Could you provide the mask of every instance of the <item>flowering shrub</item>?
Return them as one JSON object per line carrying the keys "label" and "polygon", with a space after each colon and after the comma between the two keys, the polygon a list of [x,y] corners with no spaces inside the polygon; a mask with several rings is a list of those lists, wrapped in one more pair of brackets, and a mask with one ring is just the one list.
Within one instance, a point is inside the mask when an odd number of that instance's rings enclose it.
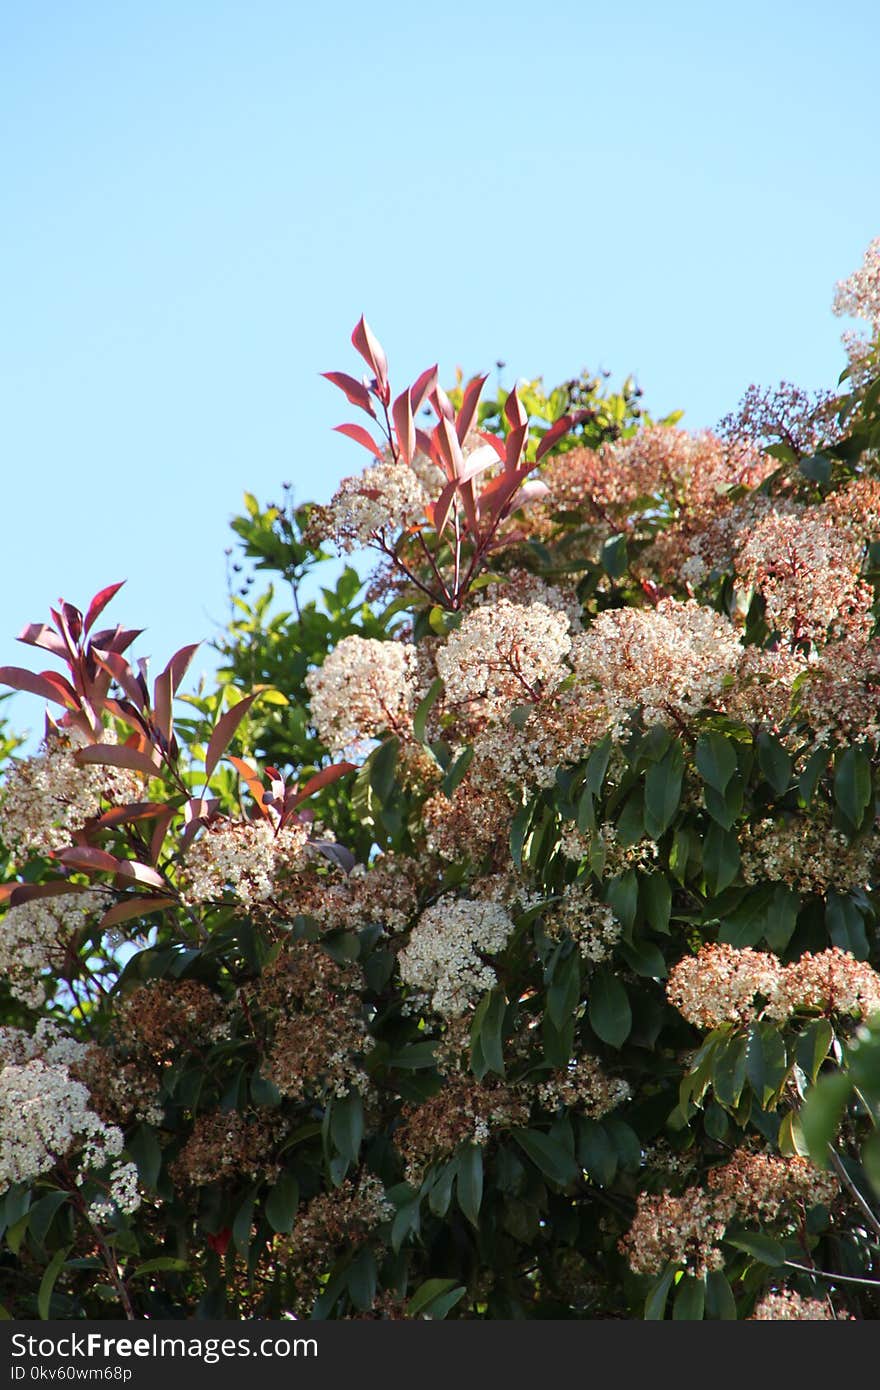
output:
{"label": "flowering shrub", "polygon": [[[15,1316],[845,1319],[880,1315],[879,959],[876,923],[880,554],[880,398],[875,247],[838,299],[871,320],[837,396],[753,392],[718,434],[691,435],[582,379],[545,396],[538,382],[481,405],[482,377],[444,394],[432,369],[395,395],[384,351],[362,319],[352,336],[368,375],[327,374],[366,419],[340,427],[372,457],[324,506],[261,511],[253,498],[236,526],[252,559],[291,582],[295,613],[269,617],[268,598],[236,603],[221,694],[197,694],[175,725],[173,704],[193,649],[175,654],[154,682],[127,655],[137,633],[96,626],[118,585],[100,593],[84,615],[66,602],[21,638],[59,660],[65,672],[4,668],[5,684],[42,694],[57,712],[39,754],[10,763],[0,803],[0,833],[10,854],[0,932],[5,1027],[0,1032],[0,1298]],[[379,556],[366,604],[350,567],[319,603],[302,601],[301,583],[329,542]]]}

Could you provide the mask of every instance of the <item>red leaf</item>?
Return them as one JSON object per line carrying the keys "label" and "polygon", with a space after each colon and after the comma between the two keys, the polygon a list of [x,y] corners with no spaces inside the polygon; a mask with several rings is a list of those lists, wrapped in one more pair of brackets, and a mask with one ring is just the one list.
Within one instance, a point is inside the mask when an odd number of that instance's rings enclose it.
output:
{"label": "red leaf", "polygon": [[488,468],[496,465],[498,460],[494,450],[488,445],[482,445],[470,452],[465,460],[464,470],[461,477],[461,482],[468,481],[477,476]]}
{"label": "red leaf", "polygon": [[67,649],[59,636],[49,625],[41,623],[34,623],[24,628],[17,638],[20,642],[45,649],[64,660],[67,660]]}
{"label": "red leaf", "polygon": [[435,364],[420,374],[411,387],[409,394],[413,412],[417,413],[424,401],[437,387],[437,365]]}
{"label": "red leaf", "polygon": [[87,635],[97,618],[119,590],[123,587],[125,580],[108,586],[95,595],[90,604],[85,619],[85,631]]}
{"label": "red leaf", "polygon": [[488,445],[494,449],[499,459],[503,463],[506,459],[506,450],[504,440],[491,433],[483,431],[478,431],[479,437]]}
{"label": "red leaf", "polygon": [[456,480],[452,480],[444,486],[436,502],[425,509],[437,534],[441,535],[446,527],[454,498],[456,494],[458,485]]}
{"label": "red leaf", "polygon": [[239,725],[260,692],[255,692],[242,700],[220,718],[212,732],[205,756],[205,780],[208,781],[215,767],[231,741]]}
{"label": "red leaf", "polygon": [[52,882],[37,884],[19,884],[15,883],[3,885],[0,889],[0,899],[8,896],[11,906],[37,899],[61,896],[70,893],[82,893],[90,890],[87,885],[72,883],[67,880],[58,880]]}
{"label": "red leaf", "polygon": [[154,709],[155,723],[165,740],[167,747],[171,744],[173,722],[172,715],[172,699],[173,695],[171,671],[167,668],[157,677],[154,686]]}
{"label": "red leaf", "polygon": [[289,804],[291,808],[297,805],[323,788],[339,780],[341,777],[357,770],[357,765],[347,761],[341,761],[324,768],[313,776],[301,787],[297,788]]}
{"label": "red leaf", "polygon": [[165,803],[157,802],[137,802],[121,807],[115,808],[101,815],[95,823],[95,828],[103,829],[153,818],[166,809]]}
{"label": "red leaf", "polygon": [[455,413],[452,404],[442,387],[436,385],[432,391],[429,400],[434,410],[440,419],[446,419],[454,423]]}
{"label": "red leaf", "polygon": [[326,379],[339,388],[351,403],[361,408],[375,418],[375,413],[368,389],[360,382],[348,374],[336,372],[327,372],[320,374]]}
{"label": "red leaf", "polygon": [[464,459],[459,441],[452,422],[444,416],[440,420],[433,433],[433,437],[442,458],[447,476],[450,480],[460,478],[464,471]]}
{"label": "red leaf", "polygon": [[228,760],[236,769],[248,787],[255,801],[263,814],[267,814],[267,808],[264,799],[264,789],[258,774],[243,760],[234,756],[229,756]]}
{"label": "red leaf", "polygon": [[414,454],[416,445],[416,436],[412,404],[409,391],[404,391],[395,399],[392,410],[400,455],[406,464],[410,464]]}
{"label": "red leaf", "polygon": [[196,643],[183,647],[174,654],[169,661],[163,674],[170,673],[172,691],[176,692],[198,648],[202,644]]}
{"label": "red leaf", "polygon": [[120,871],[121,861],[105,851],[94,847],[78,846],[62,850],[53,857],[66,866],[76,869],[116,873]]}
{"label": "red leaf", "polygon": [[390,397],[388,390],[387,361],[384,351],[370,329],[363,315],[352,332],[352,344],[372,369],[374,373],[381,398],[387,404]]}
{"label": "red leaf", "polygon": [[137,882],[167,890],[167,884],[161,875],[152,867],[133,860],[123,860],[118,862],[117,874],[123,878],[129,878]]}
{"label": "red leaf", "polygon": [[504,415],[512,429],[517,429],[527,425],[528,416],[519,398],[516,386],[507,397],[504,408]]}
{"label": "red leaf", "polygon": [[126,745],[119,746],[115,745],[98,744],[77,750],[74,756],[80,764],[98,764],[124,768],[145,773],[149,776],[157,776],[161,774],[161,767],[148,754]]}
{"label": "red leaf", "polygon": [[28,692],[62,705],[67,709],[74,710],[78,709],[78,702],[72,688],[64,678],[54,672],[34,673],[23,668],[7,666],[0,668],[0,684],[8,685],[15,689]]}
{"label": "red leaf", "polygon": [[347,423],[334,427],[335,431],[343,434],[357,442],[370,451],[378,458],[382,458],[383,452],[366,429],[356,424]]}
{"label": "red leaf", "polygon": [[125,897],[108,910],[102,918],[99,925],[102,932],[133,918],[145,916],[158,911],[164,911],[175,905],[173,898],[158,898],[138,895]]}
{"label": "red leaf", "polygon": [[225,1227],[215,1234],[206,1234],[206,1240],[211,1249],[222,1259],[225,1256],[232,1234],[231,1228]]}
{"label": "red leaf", "polygon": [[108,651],[120,654],[128,648],[136,638],[142,635],[143,630],[129,630],[118,626],[114,629],[104,629],[92,635],[91,644],[92,649],[99,649],[103,652]]}
{"label": "red leaf", "polygon": [[505,453],[505,468],[509,473],[516,469],[522,455],[528,433],[528,424],[511,429],[507,437]]}
{"label": "red leaf", "polygon": [[158,862],[167,832],[175,813],[173,806],[166,806],[159,815],[151,837],[149,851],[151,860],[154,864]]}
{"label": "red leaf", "polygon": [[125,691],[135,708],[142,711],[149,707],[149,694],[142,676],[136,676],[126,660],[115,651],[101,651],[94,647],[94,654],[99,663],[109,671],[118,685]]}
{"label": "red leaf", "polygon": [[419,449],[426,455],[430,457],[433,455],[431,437],[425,431],[417,427],[415,432],[416,442]]}
{"label": "red leaf", "polygon": [[475,377],[469,382],[464,392],[462,404],[457,416],[456,427],[459,440],[463,442],[475,418],[480,395],[483,387],[488,377],[484,375]]}
{"label": "red leaf", "polygon": [[563,415],[554,423],[540,441],[536,453],[536,462],[540,460],[553,446],[557,442],[572,430],[577,424],[581,423],[593,413],[588,410],[581,410],[572,415]]}

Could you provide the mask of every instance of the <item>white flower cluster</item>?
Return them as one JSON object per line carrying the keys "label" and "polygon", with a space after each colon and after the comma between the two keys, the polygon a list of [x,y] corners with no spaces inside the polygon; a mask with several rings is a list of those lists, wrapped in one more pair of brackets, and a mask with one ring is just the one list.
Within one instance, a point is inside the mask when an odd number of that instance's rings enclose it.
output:
{"label": "white flower cluster", "polygon": [[247,908],[269,900],[286,877],[306,864],[305,848],[309,831],[304,824],[292,823],[277,831],[267,820],[243,821],[219,820],[209,827],[188,849],[184,860],[183,883],[185,900],[194,904],[221,901],[228,892]]}
{"label": "white flower cluster", "polygon": [[880,333],[880,236],[871,242],[866,250],[862,266],[844,281],[838,282],[833,303],[833,312],[839,316],[850,316],[867,320],[871,327],[867,336],[847,331],[842,337],[849,356],[854,382],[859,384],[866,379],[872,344],[876,342]]}
{"label": "white flower cluster", "polygon": [[570,625],[566,614],[539,601],[523,604],[502,598],[469,611],[437,654],[437,669],[445,684],[447,698],[451,703],[483,700],[488,717],[498,718],[512,705],[533,701],[546,685],[558,683],[567,673],[562,661],[571,648]]}
{"label": "white flower cluster", "polygon": [[691,600],[685,603],[663,598],[652,611],[628,608],[603,611],[584,634],[573,639],[572,662],[578,678],[600,693],[607,709],[609,722],[617,735],[622,733],[633,710],[640,707],[646,724],[686,722],[718,698],[727,676],[736,670],[743,651],[733,624],[724,616]]}
{"label": "white flower cluster", "polygon": [[30,1034],[19,1028],[6,1026],[0,1028],[0,1066],[8,1064],[21,1064],[36,1058],[49,1063],[70,1067],[83,1060],[89,1047],[64,1033],[56,1022],[43,1017],[38,1023],[34,1033]]}
{"label": "white flower cluster", "polygon": [[[87,745],[84,737],[78,730],[60,730],[49,735],[38,754],[12,763],[6,775],[0,806],[0,839],[13,851],[47,854],[70,845],[73,833],[101,811],[102,801],[121,806],[138,798],[143,780],[130,771],[99,765],[80,766],[74,755],[77,749]],[[102,742],[115,745],[116,737],[113,729],[104,729]]]}
{"label": "white flower cluster", "polygon": [[811,1321],[826,1320],[849,1320],[850,1315],[835,1313],[829,1303],[815,1298],[806,1298],[791,1289],[782,1289],[765,1293],[755,1307],[750,1320],[807,1320]]}
{"label": "white flower cluster", "polygon": [[430,995],[432,1007],[441,1015],[455,1017],[463,1014],[471,1003],[497,984],[495,969],[483,958],[502,951],[514,930],[514,923],[503,907],[496,902],[459,899],[447,895],[425,910],[413,931],[408,944],[399,957],[401,977],[404,982]]}
{"label": "white flower cluster", "polygon": [[622,925],[615,917],[611,908],[597,900],[593,893],[588,880],[582,880],[565,886],[560,902],[552,905],[545,914],[545,929],[554,937],[567,931],[576,944],[583,959],[596,964],[608,958],[622,933]]}
{"label": "white flower cluster", "polygon": [[116,1126],[107,1126],[90,1107],[90,1094],[83,1084],[74,1080],[66,1066],[34,1058],[21,1064],[7,1063],[0,1072],[0,1192],[14,1182],[28,1182],[53,1168],[59,1160],[76,1152],[84,1169],[98,1169],[123,1150],[123,1134]]}
{"label": "white flower cluster", "polygon": [[368,545],[375,537],[387,532],[393,535],[425,520],[425,506],[430,499],[428,491],[414,469],[402,462],[378,461],[361,474],[344,479],[331,500],[328,510],[331,533],[338,546],[346,552]]}
{"label": "white flower cluster", "polygon": [[328,656],[322,665],[307,676],[306,683],[311,699],[312,720],[322,741],[335,753],[363,740],[385,732],[403,733],[411,727],[411,713],[415,688],[416,658],[415,649],[411,644],[362,638],[353,635],[344,638]]}
{"label": "white flower cluster", "polygon": [[117,1212],[129,1214],[136,1210],[141,1204],[141,1197],[138,1186],[138,1170],[133,1162],[116,1163],[110,1173],[108,1197],[97,1199],[90,1204],[89,1215],[93,1221],[101,1222],[107,1220]]}
{"label": "white flower cluster", "polygon": [[78,933],[95,920],[96,915],[106,910],[109,901],[101,891],[89,890],[82,893],[74,892],[33,900],[10,907],[0,922],[0,976],[6,979],[13,996],[32,1009],[38,1009],[47,999],[48,973],[59,970]]}
{"label": "white flower cluster", "polygon": [[595,1058],[585,1055],[569,1062],[568,1067],[537,1086],[539,1098],[548,1107],[566,1106],[581,1109],[588,1116],[598,1119],[611,1111],[631,1096],[631,1088],[625,1080],[609,1075]]}
{"label": "white flower cluster", "polygon": [[720,944],[704,944],[696,956],[684,957],[670,972],[667,984],[667,998],[687,1019],[699,1027],[713,1028],[728,1021],[740,1025],[762,1018],[783,1021],[802,1008],[864,1019],[880,1012],[880,975],[868,964],[835,947],[815,954],[809,952],[784,967],[774,954]]}

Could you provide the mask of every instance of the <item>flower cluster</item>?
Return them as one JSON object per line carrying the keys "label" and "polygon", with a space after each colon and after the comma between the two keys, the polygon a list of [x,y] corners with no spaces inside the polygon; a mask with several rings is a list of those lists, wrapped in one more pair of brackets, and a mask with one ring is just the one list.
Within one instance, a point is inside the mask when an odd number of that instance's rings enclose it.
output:
{"label": "flower cluster", "polygon": [[625,608],[601,612],[586,632],[573,640],[572,661],[578,682],[599,692],[608,712],[608,722],[618,737],[624,733],[634,710],[640,709],[646,724],[685,724],[719,697],[727,675],[737,670],[742,651],[737,632],[727,618],[691,600],[684,603],[663,598],[653,610]]}
{"label": "flower cluster", "polygon": [[764,818],[753,824],[743,826],[740,832],[741,870],[745,883],[768,881],[784,882],[806,894],[824,894],[831,888],[843,891],[868,883],[874,865],[880,855],[880,841],[874,833],[853,841],[830,825],[830,816],[815,808],[810,816],[794,816],[783,819]]}
{"label": "flower cluster", "polygon": [[702,1028],[714,1028],[724,1023],[745,1024],[760,1018],[784,1020],[800,1009],[818,1009],[824,1013],[865,1019],[880,1010],[880,977],[870,965],[835,947],[816,954],[806,952],[798,961],[783,967],[776,956],[748,948],[737,949],[725,944],[705,944],[695,956],[684,957],[668,974],[667,997],[688,1021]]}
{"label": "flower cluster", "polygon": [[526,1124],[530,1106],[522,1090],[489,1077],[480,1082],[465,1074],[449,1076],[440,1092],[419,1104],[406,1104],[401,1111],[401,1123],[395,1134],[395,1145],[404,1160],[407,1181],[417,1187],[431,1164],[449,1157],[462,1143],[485,1145],[497,1129]]}
{"label": "flower cluster", "polygon": [[609,957],[622,932],[622,926],[616,919],[611,908],[597,900],[588,880],[579,880],[566,886],[559,901],[551,905],[543,916],[545,929],[551,937],[567,932],[576,944],[584,960],[598,964]]}
{"label": "flower cluster", "polygon": [[870,326],[868,335],[864,336],[851,332],[845,333],[843,338],[850,360],[850,369],[857,383],[866,378],[870,365],[873,348],[880,333],[880,238],[875,238],[866,250],[862,266],[846,279],[837,284],[832,310],[839,316],[849,316],[867,320]]}
{"label": "flower cluster", "polygon": [[414,697],[415,652],[413,647],[403,643],[348,636],[328,655],[322,666],[309,674],[306,684],[310,694],[312,719],[322,741],[335,752],[385,732],[401,734],[410,730]]}
{"label": "flower cluster", "polygon": [[392,538],[401,532],[424,522],[426,505],[431,499],[431,493],[415,469],[401,462],[380,460],[360,474],[343,479],[327,508],[323,510],[319,520],[320,530],[346,552],[371,544],[378,538]]}
{"label": "flower cluster", "polygon": [[182,876],[185,899],[192,903],[221,902],[228,894],[249,909],[272,899],[288,879],[306,864],[305,847],[309,837],[308,826],[295,822],[278,829],[267,820],[245,821],[217,819],[187,849]]}
{"label": "flower cluster", "polygon": [[[48,855],[69,845],[75,832],[100,813],[104,803],[119,806],[137,799],[141,786],[139,775],[126,770],[94,764],[82,765],[74,754],[88,742],[78,729],[57,729],[49,734],[37,754],[13,763],[5,775],[0,812],[0,839],[13,851]],[[102,743],[115,744],[114,730],[106,728],[102,734]]]}
{"label": "flower cluster", "polygon": [[83,1084],[74,1080],[67,1066],[34,1058],[21,1064],[7,1063],[0,1072],[0,1191],[16,1182],[28,1182],[53,1169],[60,1160],[75,1153],[83,1169],[99,1169],[123,1149],[123,1134],[117,1127],[105,1125],[91,1107],[89,1092]]}
{"label": "flower cluster", "polygon": [[31,1008],[37,1009],[46,1001],[48,991],[56,986],[58,972],[62,972],[68,953],[76,953],[86,929],[94,926],[97,919],[109,905],[107,895],[98,890],[87,890],[81,893],[73,891],[55,896],[35,899],[10,907],[0,922],[0,972],[7,982],[13,996]]}
{"label": "flower cluster", "polygon": [[873,592],[859,577],[862,542],[850,531],[834,526],[830,519],[816,511],[780,513],[774,509],[756,525],[737,554],[736,569],[741,584],[756,588],[764,597],[767,623],[771,630],[795,644],[821,645],[828,637],[868,631]]}
{"label": "flower cluster", "polygon": [[513,705],[535,700],[545,686],[557,684],[566,674],[563,661],[571,646],[568,616],[538,600],[524,605],[502,598],[469,611],[437,654],[437,669],[444,682],[447,701],[465,704],[479,701],[481,710],[488,718],[499,718]]}
{"label": "flower cluster", "polygon": [[538,1097],[547,1108],[568,1107],[581,1111],[592,1118],[599,1119],[631,1097],[631,1088],[625,1080],[609,1075],[595,1057],[583,1055],[570,1062],[567,1068],[538,1084]]}
{"label": "flower cluster", "polygon": [[838,1190],[835,1178],[814,1169],[804,1158],[781,1159],[771,1155],[738,1152],[728,1164],[710,1170],[706,1186],[689,1187],[680,1195],[639,1193],[634,1221],[618,1245],[636,1274],[657,1274],[669,1261],[699,1277],[724,1265],[724,1256],[720,1246],[729,1224],[734,1220],[753,1221],[790,1228],[795,1223],[800,1207],[831,1203]]}
{"label": "flower cluster", "polygon": [[439,1014],[454,1017],[461,1014],[486,991],[496,986],[497,976],[489,958],[502,952],[514,930],[514,921],[499,903],[458,898],[446,895],[423,912],[399,956],[401,979],[430,998],[431,1007]]}
{"label": "flower cluster", "polygon": [[[751,1320],[767,1320],[771,1321],[794,1320],[818,1321],[823,1320],[841,1320],[841,1314],[835,1312],[828,1302],[815,1298],[805,1298],[792,1289],[769,1291],[762,1296],[751,1315]],[[850,1315],[843,1315],[844,1319]]]}

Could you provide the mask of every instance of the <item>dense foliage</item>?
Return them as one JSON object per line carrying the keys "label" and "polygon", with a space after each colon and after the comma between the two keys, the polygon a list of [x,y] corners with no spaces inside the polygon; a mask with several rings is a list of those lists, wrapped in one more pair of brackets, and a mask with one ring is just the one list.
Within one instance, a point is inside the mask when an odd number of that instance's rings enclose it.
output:
{"label": "dense foliage", "polygon": [[[837,299],[870,320],[873,337],[849,340],[850,365],[835,394],[752,391],[715,436],[649,420],[631,383],[614,395],[586,376],[545,394],[539,381],[482,403],[483,377],[443,393],[433,369],[395,396],[383,350],[362,319],[352,336],[368,375],[327,374],[362,416],[341,428],[373,457],[326,505],[261,507],[252,497],[235,525],[247,558],[291,589],[289,613],[240,584],[218,691],[191,695],[175,726],[175,700],[193,650],[178,652],[154,681],[127,655],[138,634],[98,624],[118,585],[101,592],[84,614],[66,602],[21,635],[63,670],[3,669],[5,684],[42,694],[58,713],[38,755],[11,762],[0,803],[0,836],[11,854],[0,927],[0,1226],[0,1297],[11,1315],[30,1317],[876,1318],[880,1313],[880,950],[877,931],[880,613],[880,242]],[[354,567],[310,598],[328,540],[344,553],[379,554],[366,594]]]}

